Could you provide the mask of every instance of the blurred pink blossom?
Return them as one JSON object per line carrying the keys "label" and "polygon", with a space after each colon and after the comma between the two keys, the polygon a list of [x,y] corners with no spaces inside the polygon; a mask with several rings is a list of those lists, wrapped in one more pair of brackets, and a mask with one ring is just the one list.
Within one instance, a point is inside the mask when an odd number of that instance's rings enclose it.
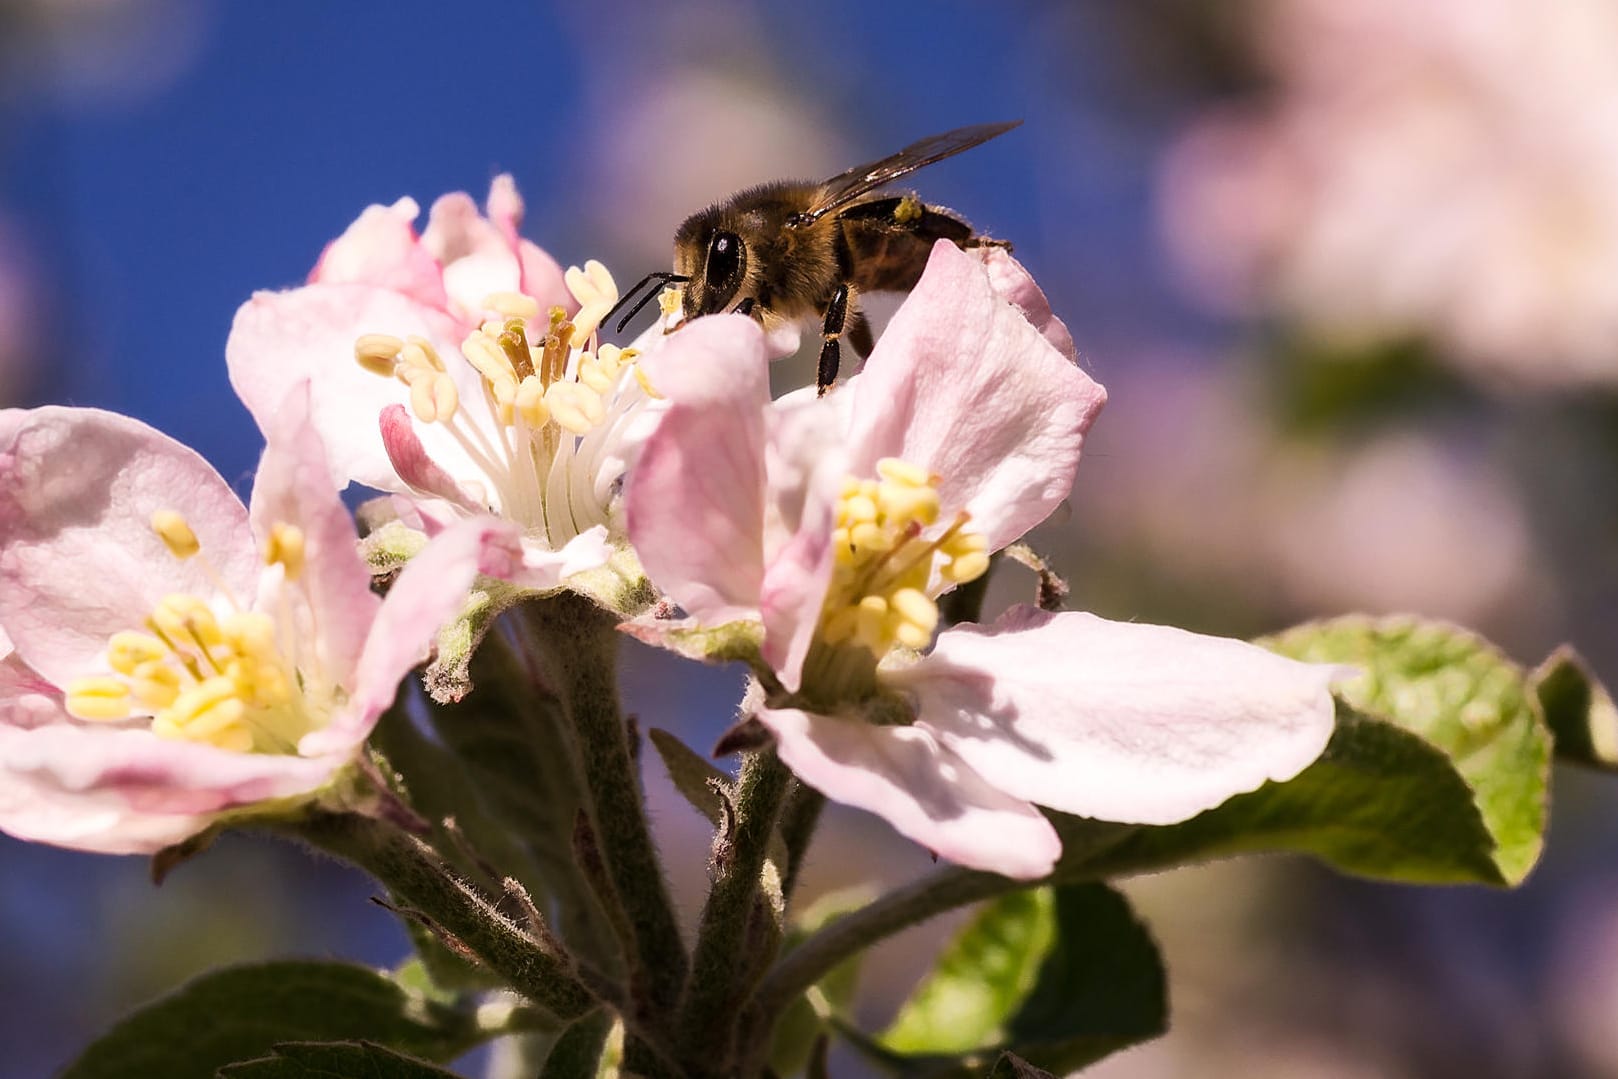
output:
{"label": "blurred pink blossom", "polygon": [[1454,363],[1479,373],[1537,385],[1618,381],[1618,109],[1618,5],[1580,0],[1541,6],[1502,0],[1439,0],[1414,6],[1387,0],[1260,0],[1254,17],[1261,60],[1277,81],[1273,98],[1214,110],[1184,134],[1164,162],[1161,214],[1166,241],[1197,294],[1217,305],[1242,311],[1276,310],[1349,342],[1410,334],[1429,336]]}

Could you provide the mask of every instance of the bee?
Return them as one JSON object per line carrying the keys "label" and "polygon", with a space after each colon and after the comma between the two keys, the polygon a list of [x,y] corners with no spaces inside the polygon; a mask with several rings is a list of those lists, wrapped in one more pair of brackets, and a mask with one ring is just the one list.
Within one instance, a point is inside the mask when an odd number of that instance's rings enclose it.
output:
{"label": "bee", "polygon": [[819,320],[823,340],[817,371],[817,389],[822,396],[836,380],[843,336],[863,359],[873,345],[870,325],[859,309],[859,296],[864,292],[909,291],[919,281],[935,241],[945,239],[963,248],[1011,245],[983,237],[954,212],[922,202],[913,192],[882,192],[888,184],[924,167],[977,146],[1020,125],[1021,120],[963,127],[919,140],[893,154],[850,169],[822,182],[777,181],[746,189],[687,218],[674,239],[674,271],[651,273],[622,297],[620,308],[648,285],[653,285],[618,324],[619,331],[667,284],[683,285],[683,319],[730,310],[755,318],[767,329],[788,322]]}

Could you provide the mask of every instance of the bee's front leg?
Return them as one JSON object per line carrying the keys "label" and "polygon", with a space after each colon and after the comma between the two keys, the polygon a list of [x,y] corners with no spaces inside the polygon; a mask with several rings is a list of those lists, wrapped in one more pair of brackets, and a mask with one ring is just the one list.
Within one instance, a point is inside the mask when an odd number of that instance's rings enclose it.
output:
{"label": "bee's front leg", "polygon": [[824,396],[836,379],[840,363],[840,349],[839,340],[845,328],[850,301],[850,286],[844,281],[834,293],[824,315],[823,326],[824,343],[819,359],[817,374],[817,396]]}

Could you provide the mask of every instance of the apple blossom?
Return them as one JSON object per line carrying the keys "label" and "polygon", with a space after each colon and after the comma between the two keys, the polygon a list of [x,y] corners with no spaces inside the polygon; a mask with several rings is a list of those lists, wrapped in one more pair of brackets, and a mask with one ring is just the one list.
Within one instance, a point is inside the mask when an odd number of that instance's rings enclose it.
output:
{"label": "apple blossom", "polygon": [[761,627],[760,689],[747,708],[775,735],[778,754],[803,780],[835,799],[879,813],[903,833],[951,860],[1025,879],[1046,875],[1060,852],[1060,840],[1035,805],[1108,820],[1161,825],[1182,820],[1270,779],[1289,779],[1320,754],[1334,726],[1329,684],[1342,668],[1297,663],[1244,643],[1157,626],[1110,622],[1089,614],[1014,609],[992,626],[960,626],[937,634],[937,595],[986,571],[989,557],[1045,518],[1069,494],[1084,434],[1106,395],[1075,363],[1071,339],[1027,274],[1003,251],[966,253],[940,242],[919,284],[897,312],[863,371],[823,401],[769,401],[764,340],[739,318],[708,318],[690,325],[647,361],[650,376],[671,402],[644,448],[626,489],[628,531],[652,580],[686,610],[688,624],[639,620],[630,631],[671,646],[685,630],[741,622]]}
{"label": "apple blossom", "polygon": [[[607,562],[609,534],[620,536],[618,482],[660,403],[637,369],[638,349],[598,343],[595,329],[618,295],[611,274],[596,261],[561,275],[549,257],[515,235],[521,204],[506,176],[495,182],[486,222],[463,194],[440,198],[419,241],[411,230],[414,202],[370,208],[322,257],[307,286],[283,292],[260,292],[238,312],[226,350],[233,384],[261,425],[292,383],[310,381],[313,423],[326,442],[337,483],[357,482],[404,498],[407,520],[430,532],[458,518],[490,514],[515,522],[524,532],[525,560],[513,568],[513,583],[537,589],[555,588],[559,579]],[[662,336],[655,327],[644,339],[656,343]]]}
{"label": "apple blossom", "polygon": [[515,529],[487,519],[445,531],[426,547],[379,600],[357,550],[355,528],[329,478],[323,447],[308,421],[307,392],[299,388],[275,412],[248,508],[196,453],[131,418],[96,410],[54,407],[0,412],[0,753],[0,829],[22,838],[104,853],[150,853],[201,832],[221,818],[333,793],[405,674],[423,658],[438,627],[459,611],[483,562],[498,567],[516,556]]}

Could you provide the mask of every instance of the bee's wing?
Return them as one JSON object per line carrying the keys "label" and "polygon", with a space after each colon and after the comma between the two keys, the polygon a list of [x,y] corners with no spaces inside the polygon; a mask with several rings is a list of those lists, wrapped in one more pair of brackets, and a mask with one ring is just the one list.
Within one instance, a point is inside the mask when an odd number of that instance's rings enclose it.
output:
{"label": "bee's wing", "polygon": [[882,159],[855,167],[826,181],[815,203],[794,218],[792,225],[810,224],[823,215],[847,205],[867,193],[928,165],[976,146],[1020,125],[1022,120],[969,126],[924,138]]}

